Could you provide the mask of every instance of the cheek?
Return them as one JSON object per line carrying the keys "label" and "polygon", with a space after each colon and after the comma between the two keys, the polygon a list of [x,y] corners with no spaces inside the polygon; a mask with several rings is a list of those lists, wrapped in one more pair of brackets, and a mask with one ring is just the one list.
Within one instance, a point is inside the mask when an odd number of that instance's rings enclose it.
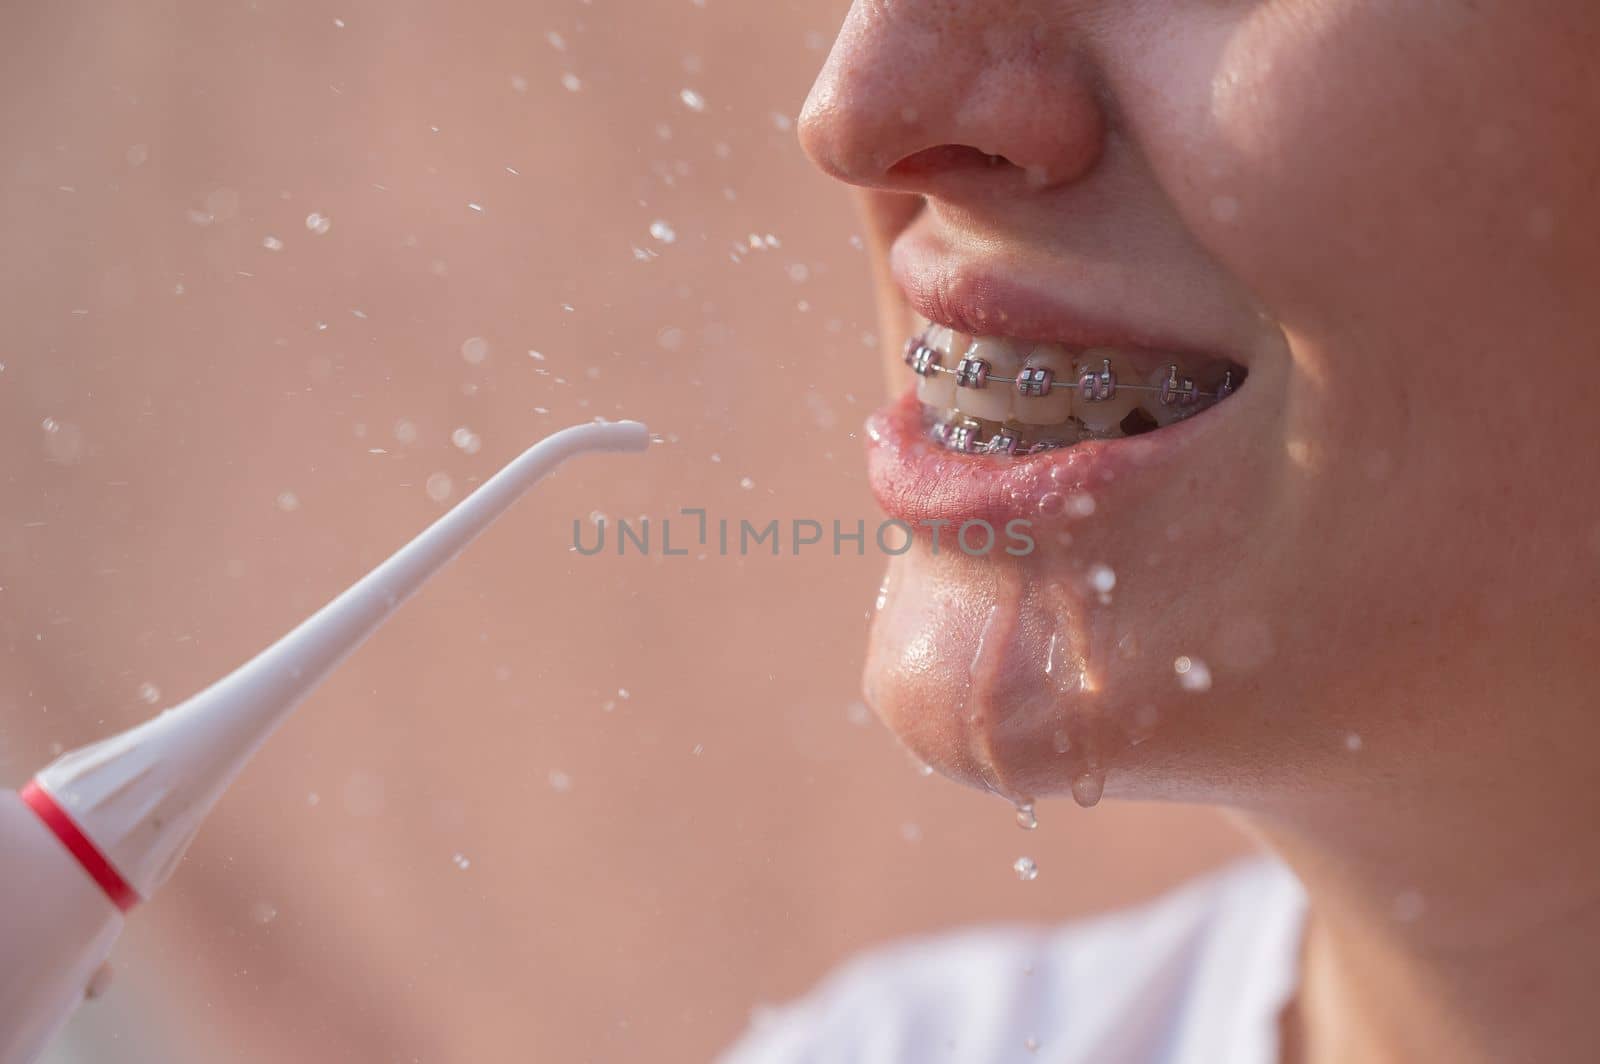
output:
{"label": "cheek", "polygon": [[[1365,499],[1363,521],[1389,517],[1424,534],[1455,529],[1463,507],[1516,513],[1507,498],[1541,499],[1559,488],[1545,455],[1557,435],[1565,442],[1598,436],[1591,413],[1600,390],[1588,382],[1586,340],[1596,327],[1594,304],[1597,152],[1588,131],[1600,122],[1600,93],[1583,51],[1600,22],[1592,5],[1559,4],[1538,20],[1511,3],[1403,5],[1286,0],[1259,6],[1210,34],[1172,43],[1160,96],[1148,96],[1149,161],[1201,242],[1277,318],[1291,342],[1293,366],[1285,396],[1284,474],[1301,477],[1302,503],[1339,528],[1352,511],[1332,508],[1332,498]],[[1571,380],[1573,402],[1558,410],[1536,379]]]}
{"label": "cheek", "polygon": [[1533,19],[1508,3],[1391,5],[1315,0],[1261,5],[1193,51],[1160,105],[1168,123],[1152,161],[1202,241],[1291,330],[1349,350],[1339,363],[1307,362],[1308,373],[1381,371],[1436,388],[1439,368],[1491,355],[1508,340],[1526,340],[1529,318],[1565,319],[1576,306],[1589,313],[1597,209],[1592,187],[1600,162],[1591,132],[1600,118],[1600,86],[1588,60],[1567,39],[1600,29],[1600,10],[1568,16],[1573,26]]}
{"label": "cheek", "polygon": [[1513,173],[1494,173],[1472,157],[1480,130],[1494,125],[1494,96],[1465,40],[1453,47],[1438,39],[1443,28],[1414,12],[1388,10],[1394,5],[1308,3],[1260,6],[1217,43],[1182,140],[1184,151],[1205,161],[1198,168],[1178,157],[1163,161],[1204,175],[1191,181],[1184,208],[1205,242],[1247,283],[1280,322],[1311,335],[1387,340],[1427,318],[1436,327],[1489,279],[1487,250],[1506,247],[1507,194],[1516,184]]}

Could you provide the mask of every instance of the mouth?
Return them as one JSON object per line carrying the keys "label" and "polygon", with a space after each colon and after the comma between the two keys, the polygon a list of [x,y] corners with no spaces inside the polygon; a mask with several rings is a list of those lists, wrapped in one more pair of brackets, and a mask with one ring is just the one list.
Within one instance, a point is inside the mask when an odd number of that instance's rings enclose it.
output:
{"label": "mouth", "polygon": [[1246,369],[1226,359],[1122,347],[1074,348],[1064,344],[968,334],[946,325],[929,324],[904,344],[904,361],[911,371],[927,437],[934,445],[951,452],[1020,458],[1070,448],[1091,440],[1113,440],[1158,432],[1229,399],[1245,381]]}
{"label": "mouth", "polygon": [[1097,800],[1109,775],[1138,771],[1130,750],[1151,737],[1175,689],[1173,661],[1197,648],[1197,608],[1226,576],[1258,480],[1250,472],[1271,457],[1283,427],[1286,350],[1280,328],[1221,277],[1060,254],[972,235],[929,215],[896,238],[888,266],[902,298],[889,316],[908,323],[901,394],[867,420],[869,482],[882,509],[917,539],[892,559],[873,621],[865,685],[868,702],[919,759],[952,777],[1016,800],[1069,791],[1084,805]]}
{"label": "mouth", "polygon": [[1213,439],[1257,405],[1246,367],[1231,359],[1176,347],[1097,344],[1093,346],[970,334],[926,319],[904,346],[907,388],[902,396],[874,414],[867,423],[869,480],[882,508],[917,531],[980,521],[1000,530],[1016,519],[1071,521],[1109,505],[1121,510],[1178,473],[1187,478],[1205,467],[1206,439]]}

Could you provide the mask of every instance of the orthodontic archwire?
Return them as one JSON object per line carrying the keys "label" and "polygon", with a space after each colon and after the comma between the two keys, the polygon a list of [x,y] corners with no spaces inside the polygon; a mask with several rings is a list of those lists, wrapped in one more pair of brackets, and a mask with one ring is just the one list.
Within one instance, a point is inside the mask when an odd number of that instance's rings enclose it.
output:
{"label": "orthodontic archwire", "polygon": [[972,355],[970,347],[953,368],[942,364],[943,353],[927,344],[923,337],[913,337],[905,344],[904,361],[919,376],[930,377],[940,373],[955,376],[958,387],[981,389],[991,384],[1014,385],[1021,396],[1043,396],[1057,389],[1075,389],[1083,401],[1098,402],[1109,400],[1122,390],[1157,393],[1160,403],[1169,406],[1188,406],[1200,399],[1224,399],[1236,389],[1232,369],[1226,370],[1222,381],[1214,392],[1198,390],[1192,378],[1180,374],[1177,363],[1169,364],[1166,378],[1158,385],[1121,383],[1109,360],[1103,358],[1101,369],[1086,369],[1073,381],[1058,380],[1054,371],[1047,367],[1024,367],[1015,377],[995,374],[989,361]]}

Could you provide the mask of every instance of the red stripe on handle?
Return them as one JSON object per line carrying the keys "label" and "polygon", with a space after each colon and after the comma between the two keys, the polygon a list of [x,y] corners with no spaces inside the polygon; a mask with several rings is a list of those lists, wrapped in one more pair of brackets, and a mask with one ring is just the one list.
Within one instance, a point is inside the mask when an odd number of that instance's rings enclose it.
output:
{"label": "red stripe on handle", "polygon": [[110,862],[72,820],[49,793],[33,779],[21,790],[20,797],[55,835],[119,910],[126,912],[142,899]]}

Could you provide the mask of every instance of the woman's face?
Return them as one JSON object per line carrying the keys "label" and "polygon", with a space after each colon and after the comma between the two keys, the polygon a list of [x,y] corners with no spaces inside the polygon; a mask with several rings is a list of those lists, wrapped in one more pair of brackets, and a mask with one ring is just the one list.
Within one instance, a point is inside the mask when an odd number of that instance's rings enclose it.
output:
{"label": "woman's face", "polygon": [[[873,632],[865,687],[875,709],[915,752],[939,770],[1015,798],[1055,793],[1228,798],[1377,777],[1424,751],[1441,772],[1483,764],[1473,744],[1580,672],[1593,637],[1600,512],[1590,462],[1600,451],[1600,297],[1600,6],[1581,0],[857,0],[804,109],[802,143],[827,173],[863,188],[882,263],[886,363],[899,395],[919,379],[901,362],[901,343],[931,321],[984,339],[1002,365],[1052,341],[1061,379],[1112,354],[1124,381],[1155,381],[1172,360],[1205,391],[1230,367],[1245,383],[1215,406],[1151,431],[1018,457],[957,453],[928,441],[920,404],[905,398],[874,418],[868,455],[875,488],[890,514],[924,526],[912,550],[892,561]],[[968,555],[953,535],[964,520],[1031,521],[1032,553]],[[1013,391],[928,392],[939,417],[997,400],[1017,418]],[[1128,398],[1169,421],[1150,390]]]}

